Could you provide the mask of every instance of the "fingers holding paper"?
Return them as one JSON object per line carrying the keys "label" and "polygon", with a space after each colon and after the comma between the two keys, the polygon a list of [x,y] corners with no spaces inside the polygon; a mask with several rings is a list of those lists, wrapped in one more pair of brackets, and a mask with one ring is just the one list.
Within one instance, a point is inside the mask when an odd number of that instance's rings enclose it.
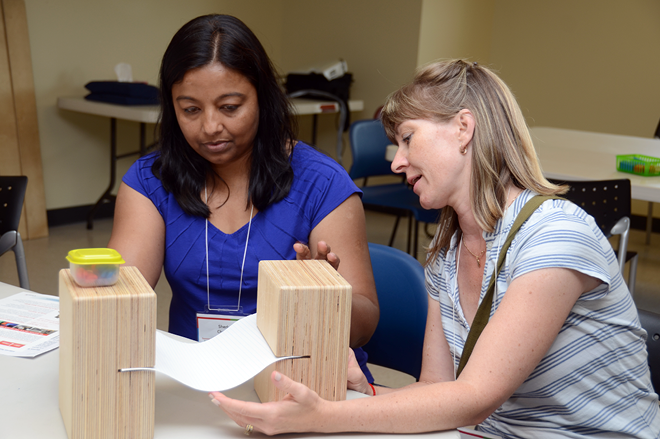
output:
{"label": "fingers holding paper", "polygon": [[232,399],[219,392],[214,392],[210,394],[213,403],[220,407],[226,414],[240,426],[252,425],[254,430],[269,435],[303,431],[322,431],[324,420],[322,414],[323,406],[329,403],[321,398],[313,391],[304,385],[296,382],[276,371],[272,373],[271,378],[276,387],[287,394],[282,401],[271,402],[262,404],[258,403],[241,401]]}
{"label": "fingers holding paper", "polygon": [[338,256],[332,252],[330,246],[324,241],[319,241],[317,244],[316,254],[313,256],[311,249],[305,244],[298,242],[294,244],[294,249],[296,252],[296,259],[299,260],[315,259],[322,260],[326,260],[336,269],[338,269],[340,261]]}

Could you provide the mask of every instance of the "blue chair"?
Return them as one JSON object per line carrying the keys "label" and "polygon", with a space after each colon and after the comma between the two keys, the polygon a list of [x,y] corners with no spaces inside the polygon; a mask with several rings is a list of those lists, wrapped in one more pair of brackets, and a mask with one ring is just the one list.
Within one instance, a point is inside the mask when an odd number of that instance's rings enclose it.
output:
{"label": "blue chair", "polygon": [[[426,210],[421,207],[418,196],[408,186],[404,176],[400,183],[385,184],[372,186],[367,186],[368,177],[379,176],[396,176],[391,169],[391,163],[385,158],[386,148],[391,142],[387,136],[380,120],[369,119],[354,122],[350,127],[349,136],[353,160],[349,175],[354,180],[364,178],[365,182],[361,188],[363,192],[362,201],[366,209],[397,215],[390,240],[388,245],[392,247],[401,216],[408,216],[408,231],[407,252],[416,257],[419,229],[419,222],[428,223],[435,223],[439,217],[440,210]],[[412,240],[413,226],[415,239]],[[411,254],[411,241],[414,246]]]}
{"label": "blue chair", "polygon": [[423,266],[411,256],[400,250],[379,244],[369,243],[371,261],[380,307],[380,319],[377,327],[369,342],[362,347],[368,353],[368,362],[400,371],[419,379],[421,371],[422,355],[428,305]]}
{"label": "blue chair", "polygon": [[26,289],[30,289],[24,250],[20,234],[18,229],[28,180],[26,176],[0,176],[0,256],[10,250],[14,252],[19,278],[20,287]]}

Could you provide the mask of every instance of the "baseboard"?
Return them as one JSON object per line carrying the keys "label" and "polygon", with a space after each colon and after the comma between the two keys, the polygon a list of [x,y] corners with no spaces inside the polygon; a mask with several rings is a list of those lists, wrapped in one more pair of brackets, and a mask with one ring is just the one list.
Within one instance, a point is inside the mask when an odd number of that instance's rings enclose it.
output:
{"label": "baseboard", "polygon": [[[48,227],[78,223],[87,221],[87,216],[93,206],[92,204],[80,206],[47,210]],[[95,213],[94,219],[108,218],[112,218],[114,214],[114,199],[113,201],[101,204]]]}

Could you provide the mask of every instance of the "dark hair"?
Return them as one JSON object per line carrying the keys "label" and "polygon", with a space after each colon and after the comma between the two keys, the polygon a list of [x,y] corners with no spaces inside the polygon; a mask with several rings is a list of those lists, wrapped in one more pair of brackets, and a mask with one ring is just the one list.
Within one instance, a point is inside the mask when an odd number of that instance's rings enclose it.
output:
{"label": "dark hair", "polygon": [[173,37],[163,56],[160,72],[161,109],[159,135],[160,154],[152,166],[153,173],[162,181],[164,189],[173,194],[178,203],[186,213],[209,218],[210,210],[200,197],[207,175],[214,172],[210,163],[190,147],[179,126],[175,113],[172,96],[172,86],[181,81],[187,72],[216,62],[243,75],[256,89],[259,108],[259,123],[252,150],[248,192],[248,205],[251,201],[258,210],[264,210],[267,206],[284,198],[289,192],[293,177],[289,156],[289,147],[296,137],[296,127],[289,101],[278,84],[274,68],[263,47],[252,31],[237,18],[227,15],[208,15],[195,18],[184,25]]}

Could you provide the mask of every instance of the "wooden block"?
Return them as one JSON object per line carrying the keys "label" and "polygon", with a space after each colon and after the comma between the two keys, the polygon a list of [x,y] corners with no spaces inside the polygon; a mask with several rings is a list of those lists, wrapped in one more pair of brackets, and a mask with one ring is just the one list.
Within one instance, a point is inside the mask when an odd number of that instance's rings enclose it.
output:
{"label": "wooden block", "polygon": [[296,381],[303,383],[315,391],[324,399],[334,401],[346,399],[347,377],[347,363],[349,343],[352,296],[352,286],[326,261],[307,260],[303,261],[260,261],[259,268],[257,304],[257,325],[276,356],[302,355],[306,358],[279,361],[267,368],[255,377],[255,389],[262,402],[280,400],[286,395],[274,387],[270,378],[272,371],[276,370]]}
{"label": "wooden block", "polygon": [[155,366],[156,295],[136,267],[121,267],[116,285],[104,287],[80,287],[74,281],[68,268],[61,270],[59,277],[60,315],[60,342],[59,405],[69,439],[100,438],[150,439],[154,436],[155,373],[148,371],[118,372],[122,368]]}

